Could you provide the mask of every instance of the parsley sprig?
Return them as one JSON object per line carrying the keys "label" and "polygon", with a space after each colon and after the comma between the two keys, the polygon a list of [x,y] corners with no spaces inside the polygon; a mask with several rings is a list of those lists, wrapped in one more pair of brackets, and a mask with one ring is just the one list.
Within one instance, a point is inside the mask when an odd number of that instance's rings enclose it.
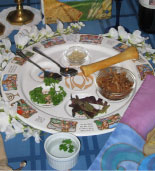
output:
{"label": "parsley sprig", "polygon": [[60,87],[59,85],[59,90],[56,90],[56,84],[60,83],[59,82],[59,81],[52,78],[46,78],[45,77],[44,82],[46,86],[51,86],[51,87],[48,93],[46,94],[43,93],[43,88],[41,87],[37,87],[29,92],[31,100],[34,102],[38,103],[39,104],[46,104],[53,103],[53,105],[58,105],[63,99],[66,95],[66,93],[61,85]]}
{"label": "parsley sprig", "polygon": [[64,150],[65,152],[69,152],[70,153],[74,152],[74,148],[75,148],[73,144],[72,143],[71,139],[64,139],[60,145],[59,148],[60,150]]}

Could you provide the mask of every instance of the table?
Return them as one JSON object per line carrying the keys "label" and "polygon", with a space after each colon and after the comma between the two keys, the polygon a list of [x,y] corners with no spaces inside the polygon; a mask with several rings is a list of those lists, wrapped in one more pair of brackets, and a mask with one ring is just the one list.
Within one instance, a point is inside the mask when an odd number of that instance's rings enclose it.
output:
{"label": "table", "polygon": [[[42,133],[41,140],[40,144],[36,144],[33,138],[31,138],[26,141],[22,141],[23,135],[19,134],[14,138],[4,143],[9,165],[13,168],[19,167],[20,161],[25,160],[28,162],[26,167],[22,170],[52,170],[52,168],[48,165],[45,154],[43,145],[45,140],[49,135],[48,133]],[[84,137],[79,137],[81,144],[80,156],[77,165],[72,170],[87,170],[101,149],[104,145],[111,133],[101,135]],[[132,32],[137,29],[139,29],[137,21],[138,15],[138,1],[132,0],[123,0],[122,3],[120,22],[121,25],[127,27],[131,33]],[[79,32],[83,34],[87,33],[92,34],[103,34],[106,28],[115,24],[115,1],[113,1],[112,16],[110,19],[104,20],[100,20],[88,21],[84,22],[86,26]],[[40,0],[25,0],[23,5],[29,5],[35,8],[40,9]],[[15,5],[15,3],[9,0],[5,0],[0,3],[0,11],[11,6]],[[155,34],[150,34],[142,33],[142,35],[149,38],[149,42],[155,49]],[[13,39],[14,35],[18,32],[15,30],[8,36],[11,40],[13,45],[12,47],[12,51],[15,52],[15,45]],[[42,24],[43,23],[39,23],[38,27],[41,28]],[[5,139],[5,136],[2,132],[3,139]],[[57,25],[53,24],[52,28]]]}

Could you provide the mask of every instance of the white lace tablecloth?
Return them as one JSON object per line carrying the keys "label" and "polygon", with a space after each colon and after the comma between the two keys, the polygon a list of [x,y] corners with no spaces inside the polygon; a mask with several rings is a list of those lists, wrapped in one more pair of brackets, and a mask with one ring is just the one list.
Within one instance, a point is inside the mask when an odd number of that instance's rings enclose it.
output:
{"label": "white lace tablecloth", "polygon": [[[19,30],[21,26],[16,25],[12,25],[6,20],[7,16],[9,13],[10,12],[16,9],[16,7],[12,7],[5,9],[1,12],[0,13],[0,21],[4,26],[5,24],[5,30],[3,34],[3,35],[0,36],[0,39],[7,37],[13,30]],[[38,11],[38,9],[27,6],[22,7],[25,9],[27,9],[33,12],[34,14],[34,18],[32,22],[25,25],[31,26],[39,24],[39,23],[41,20],[41,13],[39,9]]]}

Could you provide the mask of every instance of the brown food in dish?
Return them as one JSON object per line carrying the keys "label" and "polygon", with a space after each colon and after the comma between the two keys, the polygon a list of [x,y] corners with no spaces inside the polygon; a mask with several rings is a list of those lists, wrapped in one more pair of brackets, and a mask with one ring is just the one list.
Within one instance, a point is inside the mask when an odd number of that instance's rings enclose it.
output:
{"label": "brown food in dish", "polygon": [[117,71],[115,70],[110,69],[110,71],[103,75],[102,73],[96,80],[98,85],[100,89],[100,93],[105,97],[112,100],[119,100],[125,98],[131,91],[133,86],[133,82],[128,79],[126,75],[126,72],[117,73]]}
{"label": "brown food in dish", "polygon": [[93,63],[88,65],[84,65],[80,67],[80,68],[85,76],[88,76],[93,73],[101,69],[103,69],[115,64],[131,59],[138,59],[139,57],[139,55],[136,47],[130,46],[132,47],[127,48],[125,51],[114,56],[98,62]]}

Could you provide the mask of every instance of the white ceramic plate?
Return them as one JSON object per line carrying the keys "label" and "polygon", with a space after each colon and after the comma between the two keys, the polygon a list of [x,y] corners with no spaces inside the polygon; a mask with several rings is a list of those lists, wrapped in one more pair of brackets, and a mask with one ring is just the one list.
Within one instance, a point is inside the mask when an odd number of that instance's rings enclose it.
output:
{"label": "white ceramic plate", "polygon": [[[27,115],[30,117],[26,118],[18,114],[21,120],[27,124],[33,127],[47,132],[54,133],[60,131],[71,132],[78,136],[84,136],[100,134],[106,133],[112,131],[115,126],[120,119],[122,117],[130,102],[139,88],[142,82],[138,71],[136,65],[146,64],[149,65],[149,63],[142,57],[140,57],[144,60],[134,61],[126,61],[116,65],[129,69],[135,75],[136,81],[137,86],[128,97],[123,100],[119,102],[108,101],[109,107],[106,113],[100,114],[96,116],[92,119],[88,119],[84,116],[80,116],[72,117],[72,109],[68,106],[70,103],[70,98],[72,94],[73,96],[77,95],[80,97],[92,96],[93,94],[96,98],[100,98],[99,94],[96,92],[96,88],[94,79],[95,77],[93,73],[88,80],[82,76],[78,66],[79,75],[74,78],[63,78],[60,84],[64,89],[67,93],[67,95],[63,101],[57,106],[50,105],[46,106],[38,105],[32,102],[29,95],[29,91],[36,87],[42,85],[43,81],[42,75],[39,70],[39,69],[34,66],[28,62],[26,62],[22,65],[18,64],[12,60],[7,66],[3,74],[2,79],[3,83],[1,89],[2,87],[2,94],[5,100],[9,102],[11,106],[16,102],[19,106],[18,110],[20,109],[20,105],[22,105],[23,109],[21,110],[31,112]],[[112,47],[118,44],[118,41],[113,40],[109,39],[104,39],[100,44],[77,42],[67,42],[63,44],[59,45],[52,46],[48,48],[44,48],[42,44],[38,44],[43,51],[52,58],[61,64],[67,66],[68,64],[64,63],[63,54],[65,50],[72,46],[81,46],[87,50],[89,54],[89,59],[88,63],[105,59],[118,53],[120,53]],[[55,64],[41,56],[36,53],[31,59],[43,67],[54,72],[59,72],[59,68]],[[16,84],[17,88],[8,88],[10,83],[6,82],[11,79],[11,84]],[[25,101],[29,108],[25,108],[24,103]],[[31,47],[30,47],[25,50],[32,51]],[[8,87],[4,89],[5,85],[6,83]],[[110,125],[106,126],[105,127],[105,123]],[[13,77],[17,75],[17,78]],[[103,101],[107,99],[103,99]],[[24,100],[24,102],[20,100]]]}

